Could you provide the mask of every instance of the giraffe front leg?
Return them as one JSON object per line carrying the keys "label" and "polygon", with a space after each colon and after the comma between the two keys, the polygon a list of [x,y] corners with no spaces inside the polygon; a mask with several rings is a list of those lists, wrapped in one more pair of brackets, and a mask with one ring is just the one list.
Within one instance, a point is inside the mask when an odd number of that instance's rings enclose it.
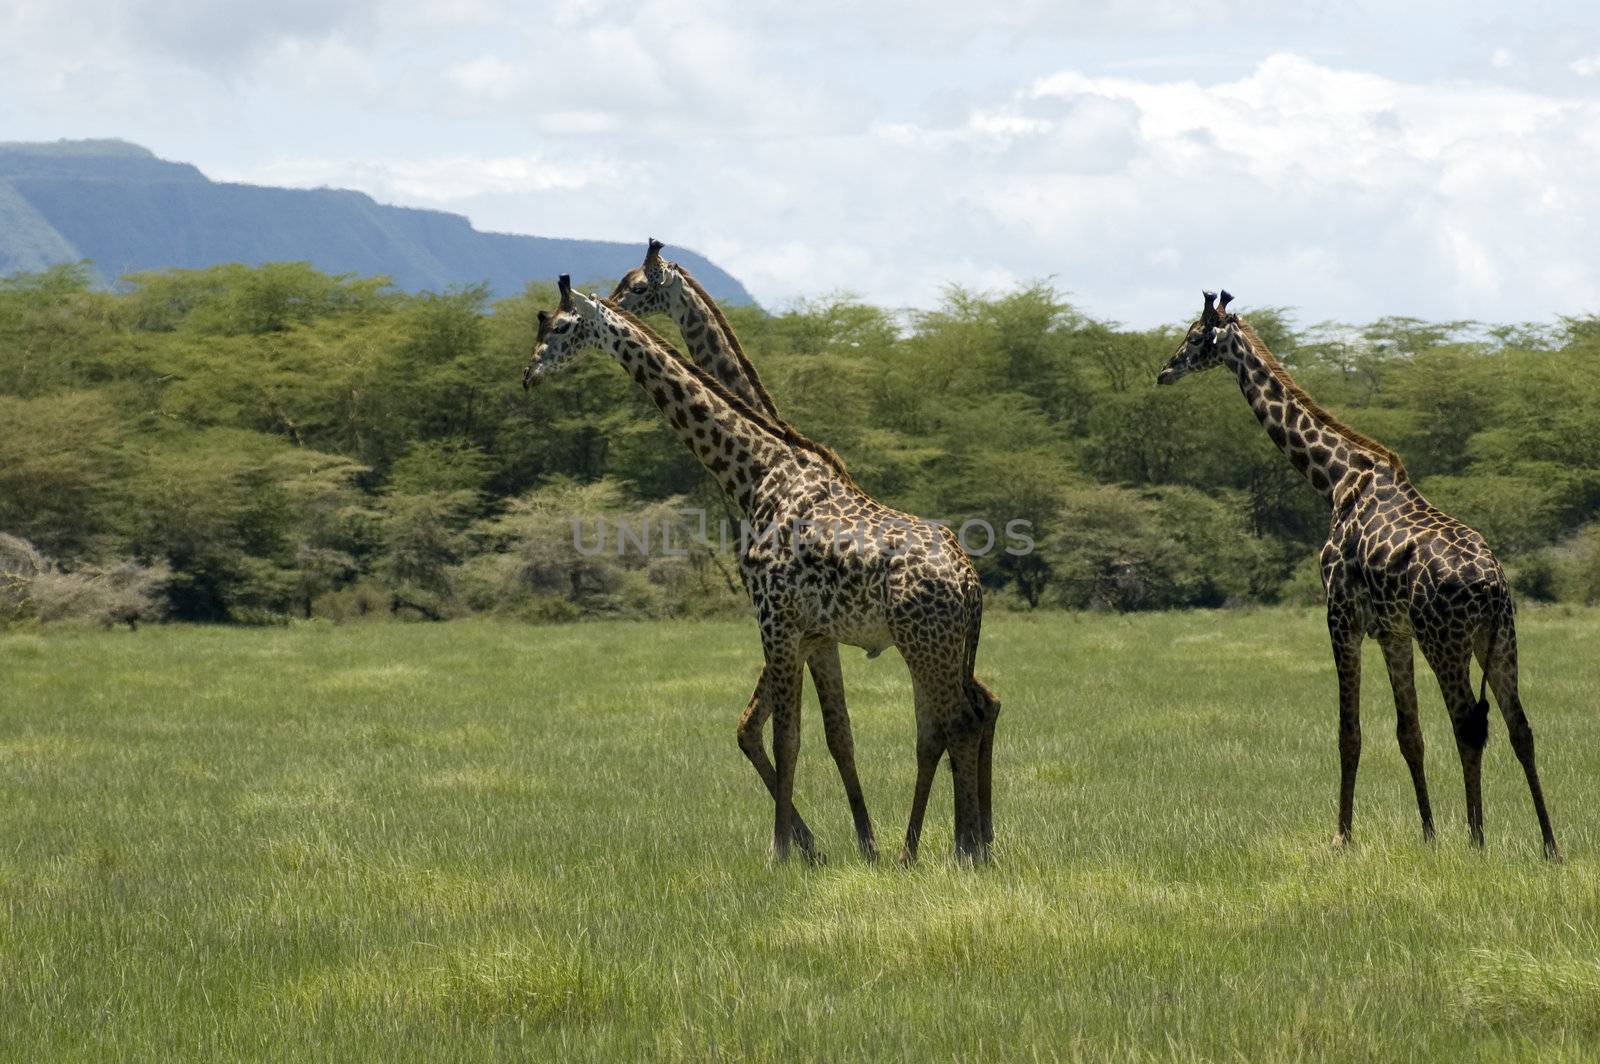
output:
{"label": "giraffe front leg", "polygon": [[1360,712],[1360,689],[1361,629],[1342,613],[1336,613],[1330,605],[1329,625],[1339,685],[1339,714],[1338,737],[1340,761],[1340,788],[1335,846],[1345,846],[1352,836],[1354,794],[1361,749]]}
{"label": "giraffe front leg", "polygon": [[808,659],[808,665],[817,691],[827,743],[839,772],[851,810],[861,855],[870,862],[877,859],[875,835],[854,760],[853,735],[846,703],[837,643],[830,643],[825,647],[814,651]]}
{"label": "giraffe front leg", "polygon": [[[740,718],[736,731],[738,745],[758,773],[774,801],[777,793],[777,778],[775,769],[763,743],[762,730],[770,713],[764,711],[759,682]],[[803,852],[816,853],[813,834],[797,810],[793,813],[793,840]]]}
{"label": "giraffe front leg", "polygon": [[[797,647],[791,644],[768,644],[766,662],[760,685],[760,696],[764,705],[763,711],[772,714],[775,765],[774,820],[772,852],[775,860],[781,862],[787,859],[794,832],[793,789],[800,742],[800,702],[802,675],[802,660]],[[806,856],[815,859],[815,851],[808,851]]]}

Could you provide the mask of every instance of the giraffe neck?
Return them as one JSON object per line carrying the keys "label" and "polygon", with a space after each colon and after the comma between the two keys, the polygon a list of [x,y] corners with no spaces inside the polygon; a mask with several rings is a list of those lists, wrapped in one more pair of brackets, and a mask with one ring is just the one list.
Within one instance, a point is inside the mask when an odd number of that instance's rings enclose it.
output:
{"label": "giraffe neck", "polygon": [[673,292],[669,311],[681,332],[693,360],[716,377],[719,382],[754,411],[781,423],[774,403],[761,385],[753,366],[744,357],[737,341],[711,303],[710,299],[680,271],[680,279]]}
{"label": "giraffe neck", "polygon": [[793,449],[777,432],[712,383],[711,378],[682,361],[665,341],[632,318],[602,303],[601,343],[658,407],[670,427],[740,508],[748,513],[767,474],[780,465],[794,461]]}
{"label": "giraffe neck", "polygon": [[1257,347],[1236,328],[1223,351],[1223,362],[1234,370],[1245,399],[1271,439],[1331,506],[1367,471],[1387,470],[1391,477],[1399,476],[1398,462],[1390,452],[1357,435],[1318,406],[1296,386],[1282,365],[1263,346]]}

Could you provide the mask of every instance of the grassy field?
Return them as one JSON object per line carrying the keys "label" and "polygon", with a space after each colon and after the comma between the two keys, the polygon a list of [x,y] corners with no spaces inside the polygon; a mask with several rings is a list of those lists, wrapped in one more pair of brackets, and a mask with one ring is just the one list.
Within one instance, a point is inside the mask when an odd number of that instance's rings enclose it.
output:
{"label": "grassy field", "polygon": [[[757,644],[751,624],[424,625],[260,630],[149,628],[135,632],[0,635],[0,1055],[13,1060],[212,1059],[1023,1059],[1584,1058],[1600,1048],[1600,659],[1600,613],[1545,610],[1522,617],[1524,688],[1566,865],[1543,863],[1524,783],[1496,715],[1484,773],[1488,850],[1468,848],[1454,747],[1431,674],[1418,668],[1440,840],[1422,843],[1377,647],[1367,651],[1365,745],[1353,848],[1331,850],[1336,784],[1335,683],[1320,615],[1297,611],[1107,617],[994,618],[979,664],[1006,703],[996,755],[997,864],[976,872],[953,865],[948,777],[942,769],[918,868],[863,864],[809,695],[798,796],[831,861],[769,868],[770,801],[734,744],[733,726],[756,676]],[[912,712],[902,664],[848,652],[846,671],[863,777],[885,851],[897,851],[912,784]]]}

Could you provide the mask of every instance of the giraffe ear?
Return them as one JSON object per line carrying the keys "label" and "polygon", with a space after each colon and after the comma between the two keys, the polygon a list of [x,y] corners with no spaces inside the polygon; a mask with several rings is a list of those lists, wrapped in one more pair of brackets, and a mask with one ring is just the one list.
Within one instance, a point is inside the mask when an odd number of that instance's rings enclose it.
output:
{"label": "giraffe ear", "polygon": [[568,290],[573,305],[571,309],[575,309],[580,316],[589,319],[597,318],[600,313],[600,303],[596,297],[580,292]]}

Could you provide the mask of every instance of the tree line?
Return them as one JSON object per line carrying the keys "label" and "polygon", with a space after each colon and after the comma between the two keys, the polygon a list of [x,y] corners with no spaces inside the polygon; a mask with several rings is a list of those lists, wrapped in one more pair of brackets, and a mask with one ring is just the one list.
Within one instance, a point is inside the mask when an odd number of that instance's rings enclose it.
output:
{"label": "tree line", "polygon": [[[695,533],[727,512],[711,483],[631,380],[597,355],[526,396],[518,386],[540,310],[556,303],[549,284],[492,303],[482,287],[409,296],[378,278],[334,276],[289,263],[144,273],[101,291],[82,264],[0,279],[0,623],[161,619],[263,623],[289,618],[443,618],[493,612],[535,619],[734,613],[746,608],[734,561]],[[860,484],[889,505],[952,521],[1027,522],[1034,549],[977,558],[993,606],[1134,610],[1316,600],[1315,555],[1328,527],[1325,507],[1257,426],[1232,381],[1219,374],[1182,389],[1156,389],[1153,374],[1179,343],[1180,326],[1140,330],[1093,318],[1049,282],[998,293],[950,288],[934,311],[892,312],[843,295],[800,303],[780,312],[724,308],[785,417],[841,454]],[[1271,306],[1244,313],[1305,388],[1344,419],[1399,451],[1424,494],[1486,535],[1525,599],[1596,601],[1600,591],[1600,316],[1509,326],[1390,317],[1366,324],[1302,323]],[[602,524],[667,531],[684,550],[594,550],[592,531]],[[1174,292],[1175,321],[1192,300]]]}

